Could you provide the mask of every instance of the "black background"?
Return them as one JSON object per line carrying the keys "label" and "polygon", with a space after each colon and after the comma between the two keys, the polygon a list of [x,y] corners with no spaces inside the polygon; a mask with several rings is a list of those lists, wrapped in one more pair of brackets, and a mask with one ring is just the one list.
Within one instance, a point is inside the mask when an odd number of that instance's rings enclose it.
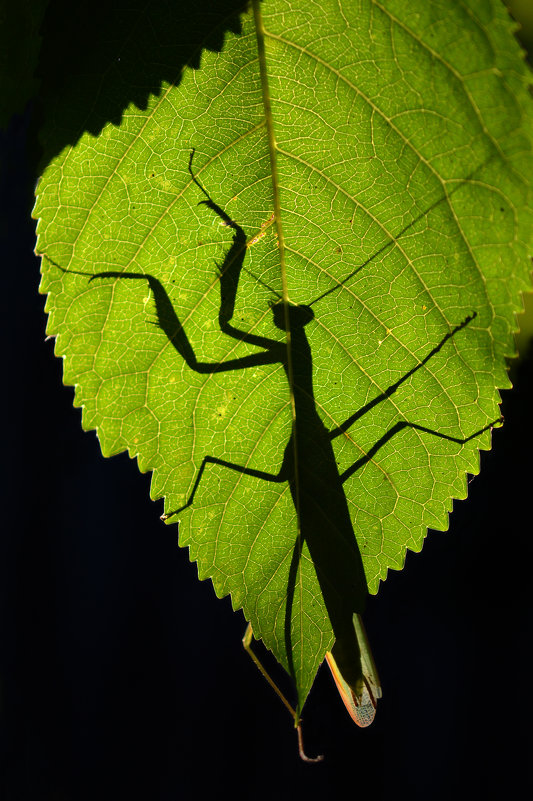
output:
{"label": "black background", "polygon": [[[245,799],[351,797],[362,799],[481,799],[531,796],[531,525],[530,518],[533,386],[533,355],[531,350],[514,369],[515,390],[504,393],[505,427],[494,433],[493,451],[482,454],[482,473],[471,482],[469,500],[456,504],[448,533],[430,533],[422,554],[408,554],[405,570],[391,574],[369,606],[366,622],[385,692],[374,724],[367,730],[358,730],[346,714],[326,669],[320,672],[306,707],[304,727],[308,752],[326,755],[321,765],[305,765],[298,760],[292,720],[239,646],[245,623],[227,599],[217,601],[210,582],[198,582],[196,568],[177,544],[176,526],[166,527],[157,518],[163,509],[148,500],[149,481],[125,455],[103,460],[94,433],[81,433],[80,412],[72,407],[73,389],[61,386],[62,362],[53,356],[53,341],[45,342],[44,298],[37,294],[39,263],[33,255],[34,225],[30,218],[36,154],[35,133],[42,111],[35,103],[2,134],[2,302],[4,376],[2,397],[3,481],[0,586],[1,700],[2,706],[0,799],[8,801],[127,799],[160,800],[231,795]],[[282,685],[285,677],[269,663]]]}

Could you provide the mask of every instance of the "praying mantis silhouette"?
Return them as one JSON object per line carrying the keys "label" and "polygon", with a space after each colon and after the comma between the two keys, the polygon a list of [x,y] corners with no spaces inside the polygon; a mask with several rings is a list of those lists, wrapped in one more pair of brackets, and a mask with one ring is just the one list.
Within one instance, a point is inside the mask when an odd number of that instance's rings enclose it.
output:
{"label": "praying mantis silhouette", "polygon": [[[234,232],[232,244],[218,269],[220,288],[219,329],[230,338],[257,347],[258,351],[242,357],[214,363],[202,361],[196,355],[165,289],[156,277],[143,273],[108,271],[90,274],[90,281],[109,278],[147,281],[154,298],[158,326],[191,370],[204,374],[222,373],[265,365],[282,365],[291,392],[292,432],[285,448],[281,467],[277,473],[259,470],[206,454],[203,458],[187,501],[183,506],[161,516],[167,520],[193,504],[206,470],[223,468],[268,482],[288,483],[298,522],[298,531],[292,554],[287,591],[284,633],[290,671],[294,677],[291,632],[291,617],[298,568],[305,543],[311,557],[335,638],[335,644],[327,658],[345,705],[357,724],[365,726],[372,722],[381,690],[360,619],[368,592],[363,564],[355,536],[343,485],[359,470],[393,437],[406,427],[459,444],[464,444],[492,427],[497,421],[464,438],[450,436],[406,420],[398,421],[359,459],[340,474],[331,444],[375,406],[393,395],[404,382],[421,369],[460,331],[476,317],[475,311],[452,328],[428,354],[397,381],[333,429],[328,430],[319,415],[314,398],[312,351],[305,329],[315,318],[312,306],[344,284],[365,265],[360,266],[336,286],[308,304],[291,303],[268,287],[277,299],[270,304],[274,324],[284,337],[278,340],[240,329],[232,323],[240,278],[249,242],[243,229],[211,197],[195,176],[192,167],[194,149],[190,155],[188,168],[193,182],[206,198],[199,202],[215,213]],[[249,625],[242,642],[258,666],[293,715],[298,732],[301,757],[307,761],[314,761],[304,754],[299,716],[270,678],[251,650],[252,631]]]}

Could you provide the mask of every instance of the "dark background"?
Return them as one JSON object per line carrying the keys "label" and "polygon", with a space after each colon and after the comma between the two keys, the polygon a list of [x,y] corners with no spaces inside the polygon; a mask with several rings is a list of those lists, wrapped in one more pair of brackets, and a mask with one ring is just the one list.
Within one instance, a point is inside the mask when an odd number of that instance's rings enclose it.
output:
{"label": "dark background", "polygon": [[[44,20],[39,95],[0,137],[2,166],[1,225],[4,374],[1,411],[4,466],[0,550],[0,801],[168,800],[230,795],[244,799],[349,797],[381,800],[526,798],[531,796],[531,567],[533,554],[530,517],[533,387],[533,353],[524,340],[524,356],[514,369],[515,390],[504,393],[505,428],[494,432],[494,450],[482,455],[482,473],[471,482],[469,500],[456,504],[448,533],[430,532],[422,555],[409,553],[404,571],[392,573],[368,606],[367,627],[385,692],[374,724],[367,730],[357,730],[342,706],[327,670],[321,670],[306,707],[304,727],[308,753],[325,753],[323,764],[307,766],[299,761],[290,717],[239,646],[245,623],[227,599],[217,601],[210,582],[198,582],[196,568],[177,544],[176,527],[159,523],[160,505],[148,501],[149,481],[125,455],[104,461],[94,433],[83,434],[71,387],[62,387],[62,367],[45,335],[44,298],[37,294],[39,263],[33,255],[34,225],[30,218],[37,159],[43,163],[75,136],[76,127],[60,125],[70,78],[86,66],[87,96],[95,89],[90,77],[108,68],[105,52],[114,53],[112,30],[104,21],[122,18],[120,4],[79,4],[77,15],[65,17],[65,3],[52,3]],[[122,71],[137,70],[132,80],[116,88],[105,115],[97,111],[84,125],[96,132],[108,118],[118,123],[122,109],[133,99],[139,106],[160,80],[172,80],[181,64],[195,61],[187,46],[206,9],[197,1],[195,17],[186,6],[180,47],[165,15],[151,22],[154,40],[170,42],[153,74],[145,68],[138,47],[123,52]],[[42,118],[54,110],[59,121],[53,138],[40,147],[35,136]],[[127,5],[139,9],[138,25],[146,32],[140,2]],[[285,676],[268,662],[282,685]]]}

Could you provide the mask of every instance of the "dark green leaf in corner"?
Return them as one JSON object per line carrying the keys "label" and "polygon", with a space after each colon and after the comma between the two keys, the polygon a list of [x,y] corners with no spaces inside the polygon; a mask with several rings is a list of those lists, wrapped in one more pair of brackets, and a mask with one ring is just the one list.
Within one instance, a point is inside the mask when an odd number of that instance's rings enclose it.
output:
{"label": "dark green leaf in corner", "polygon": [[[74,385],[85,429],[96,429],[105,456],[127,449],[142,471],[153,470],[152,498],[164,497],[167,514],[181,508],[179,538],[219,596],[229,594],[280,662],[294,675],[302,704],[345,610],[358,605],[365,590],[359,559],[372,594],[391,568],[401,569],[407,549],[420,551],[427,528],[446,529],[453,499],[467,496],[466,475],[479,472],[479,449],[490,448],[490,424],[499,417],[498,388],[509,386],[506,368],[522,292],[528,288],[531,231],[532,119],[528,74],[505,9],[498,0],[431,2],[424,0],[326,0],[319,5],[293,0],[264,0],[258,35],[252,12],[242,15],[242,34],[228,34],[221,53],[203,52],[200,70],[186,70],[179,84],[165,85],[144,110],[130,105],[119,126],[107,124],[96,138],[87,132],[49,164],[40,182],[36,210],[50,333],[57,336],[56,353],[64,357],[65,382]],[[289,323],[293,348],[284,341]],[[297,490],[286,478],[300,476]]]}

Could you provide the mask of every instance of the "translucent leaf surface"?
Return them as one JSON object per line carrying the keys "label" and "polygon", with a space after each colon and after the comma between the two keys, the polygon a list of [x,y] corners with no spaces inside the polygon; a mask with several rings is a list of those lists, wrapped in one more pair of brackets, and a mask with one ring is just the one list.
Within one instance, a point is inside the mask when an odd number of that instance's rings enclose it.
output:
{"label": "translucent leaf surface", "polygon": [[[453,499],[466,497],[466,473],[478,473],[479,449],[490,447],[490,424],[499,418],[497,387],[509,386],[505,369],[522,290],[528,287],[530,240],[531,113],[526,70],[505,10],[498,1],[442,2],[388,0],[306,3],[265,0],[259,27],[252,12],[243,16],[242,34],[229,34],[221,53],[204,52],[200,70],[187,70],[178,85],[166,85],[144,110],[128,107],[119,126],[108,124],[97,138],[87,133],[51,163],[40,182],[36,210],[50,333],[57,336],[56,352],[65,358],[65,383],[74,384],[85,429],[96,429],[105,456],[127,449],[143,471],[153,470],[152,498],[164,497],[167,514],[192,503],[179,513],[179,538],[220,596],[228,594],[297,682],[301,704],[343,618],[358,608],[365,590],[359,559],[373,594],[390,568],[402,568],[406,549],[420,550],[427,528],[446,529]],[[276,323],[269,304],[284,297],[285,314]],[[311,306],[303,328],[291,303]],[[283,328],[288,318],[292,329],[289,349]],[[187,167],[194,146],[193,175]]]}

